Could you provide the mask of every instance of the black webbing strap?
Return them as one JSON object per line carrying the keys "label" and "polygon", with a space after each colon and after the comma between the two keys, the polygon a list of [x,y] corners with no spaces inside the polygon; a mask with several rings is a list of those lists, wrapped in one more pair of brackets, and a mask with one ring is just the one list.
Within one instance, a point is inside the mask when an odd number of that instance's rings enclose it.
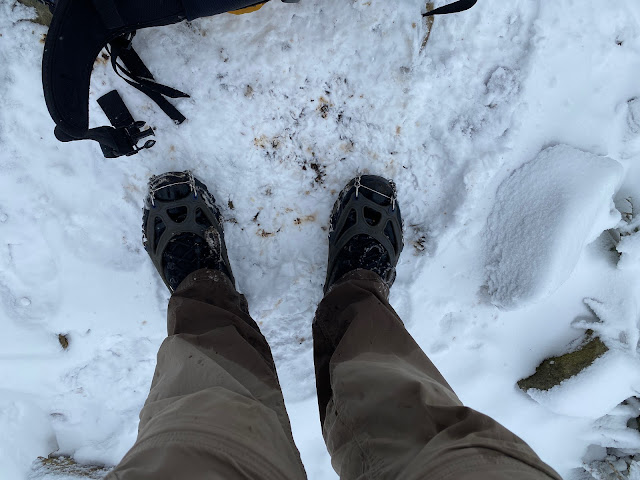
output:
{"label": "black webbing strap", "polygon": [[[155,82],[154,77],[142,61],[131,45],[132,40],[135,33],[116,38],[109,43],[112,66],[116,74],[132,86],[151,98],[176,125],[181,124],[186,118],[164,97],[175,98],[189,98],[189,95],[176,89]],[[122,60],[124,67],[118,63],[118,59]]]}
{"label": "black webbing strap", "polygon": [[86,139],[97,141],[100,145],[105,158],[114,158],[125,155],[129,156],[139,152],[140,150],[152,147],[156,140],[147,140],[141,148],[137,146],[138,140],[154,134],[152,127],[141,131],[146,122],[135,121],[119,94],[114,90],[99,98],[98,102],[114,127],[100,127],[89,129],[86,134],[81,137],[75,137],[67,134],[57,126],[54,131],[56,137],[59,141],[64,142]]}
{"label": "black webbing strap", "polygon": [[118,128],[125,127],[134,123],[135,122],[132,116],[118,92],[114,90],[104,95],[97,100],[100,106],[114,127]]}
{"label": "black webbing strap", "polygon": [[423,14],[423,17],[443,14],[458,13],[469,9],[473,7],[477,2],[477,0],[459,0],[452,3],[435,9]]}

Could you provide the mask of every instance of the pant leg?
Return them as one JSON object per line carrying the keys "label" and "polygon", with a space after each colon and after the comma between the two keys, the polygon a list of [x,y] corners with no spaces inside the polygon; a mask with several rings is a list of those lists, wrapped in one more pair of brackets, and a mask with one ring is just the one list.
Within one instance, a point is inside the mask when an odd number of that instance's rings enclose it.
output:
{"label": "pant leg", "polygon": [[107,476],[107,480],[232,479],[305,479],[306,475],[293,439],[270,348],[255,322],[250,318],[245,297],[237,293],[226,275],[210,270],[199,270],[183,281],[171,298],[168,309],[168,336],[159,349],[156,368],[148,398],[141,412],[137,441],[118,466]]}
{"label": "pant leg", "polygon": [[526,443],[491,418],[464,406],[439,372],[409,334],[387,300],[388,289],[376,274],[365,270],[357,270],[347,275],[328,292],[319,306],[314,323],[314,352],[320,413],[325,441],[332,458],[333,467],[343,480],[363,479],[498,480],[539,480],[560,479],[559,475],[539,458]]}

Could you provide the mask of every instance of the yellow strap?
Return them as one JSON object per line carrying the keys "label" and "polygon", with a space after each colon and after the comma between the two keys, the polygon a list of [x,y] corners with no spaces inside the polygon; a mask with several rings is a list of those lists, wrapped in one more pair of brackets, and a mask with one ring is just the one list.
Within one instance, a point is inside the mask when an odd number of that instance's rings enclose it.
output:
{"label": "yellow strap", "polygon": [[232,14],[239,15],[254,12],[260,9],[266,2],[264,2],[253,6],[233,11],[228,12]]}

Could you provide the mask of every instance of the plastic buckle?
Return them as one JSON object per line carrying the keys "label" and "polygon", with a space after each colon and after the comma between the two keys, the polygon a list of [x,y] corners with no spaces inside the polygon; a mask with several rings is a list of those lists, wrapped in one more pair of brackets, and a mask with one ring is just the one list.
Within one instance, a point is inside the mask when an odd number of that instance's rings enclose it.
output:
{"label": "plastic buckle", "polygon": [[128,33],[126,37],[127,42],[126,49],[129,50],[133,47],[132,46],[133,39],[136,35],[137,31],[135,30],[133,31]]}
{"label": "plastic buckle", "polygon": [[134,29],[134,31],[128,33],[120,36],[113,39],[107,44],[108,48],[108,53],[111,55],[120,56],[120,51],[127,50],[131,50],[132,48],[133,39],[137,33]]}
{"label": "plastic buckle", "polygon": [[154,130],[150,127],[144,130],[140,130],[147,124],[143,121],[136,121],[128,126],[122,128],[128,139],[132,149],[133,150],[125,155],[129,156],[133,155],[144,149],[152,148],[156,142],[156,140],[147,140],[141,148],[137,146],[138,141],[149,136],[154,135]]}

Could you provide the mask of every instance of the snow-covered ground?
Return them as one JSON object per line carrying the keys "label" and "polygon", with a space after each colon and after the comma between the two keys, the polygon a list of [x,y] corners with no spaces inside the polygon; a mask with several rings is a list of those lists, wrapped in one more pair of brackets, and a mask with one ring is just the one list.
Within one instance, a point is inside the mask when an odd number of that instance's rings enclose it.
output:
{"label": "snow-covered ground", "polygon": [[[640,412],[620,414],[618,404],[640,392],[640,363],[637,356],[640,282],[640,239],[626,223],[620,265],[605,231],[618,223],[629,207],[625,197],[640,198],[640,4],[637,0],[481,1],[468,12],[436,18],[426,47],[419,51],[427,29],[422,20],[423,0],[304,0],[291,6],[274,1],[249,16],[226,15],[139,32],[133,45],[159,81],[189,93],[192,98],[174,102],[189,120],[177,127],[147,98],[118,79],[106,62],[97,62],[92,77],[91,116],[93,126],[108,123],[94,100],[116,87],[136,117],[156,127],[158,144],[137,156],[105,160],[94,142],[57,143],[42,95],[40,66],[45,28],[27,21],[33,11],[11,0],[0,0],[0,363],[0,479],[25,479],[35,458],[56,451],[84,463],[115,465],[135,440],[138,413],[147,395],[158,347],[164,336],[167,292],[140,245],[141,206],[149,175],[188,168],[209,185],[223,208],[229,253],[238,285],[273,349],[296,439],[311,480],[335,478],[321,437],[314,388],[311,323],[324,281],[329,210],[341,186],[358,172],[380,174],[396,180],[405,221],[406,244],[391,300],[411,332],[465,403],[497,419],[529,442],[539,455],[568,479],[583,462],[600,459],[607,445],[640,450],[640,432],[625,427],[626,418]],[[545,358],[564,353],[586,324],[596,331],[611,350],[584,373],[534,400],[515,386]],[[57,335],[67,334],[69,347],[63,350]],[[584,298],[602,321],[597,323]]]}

